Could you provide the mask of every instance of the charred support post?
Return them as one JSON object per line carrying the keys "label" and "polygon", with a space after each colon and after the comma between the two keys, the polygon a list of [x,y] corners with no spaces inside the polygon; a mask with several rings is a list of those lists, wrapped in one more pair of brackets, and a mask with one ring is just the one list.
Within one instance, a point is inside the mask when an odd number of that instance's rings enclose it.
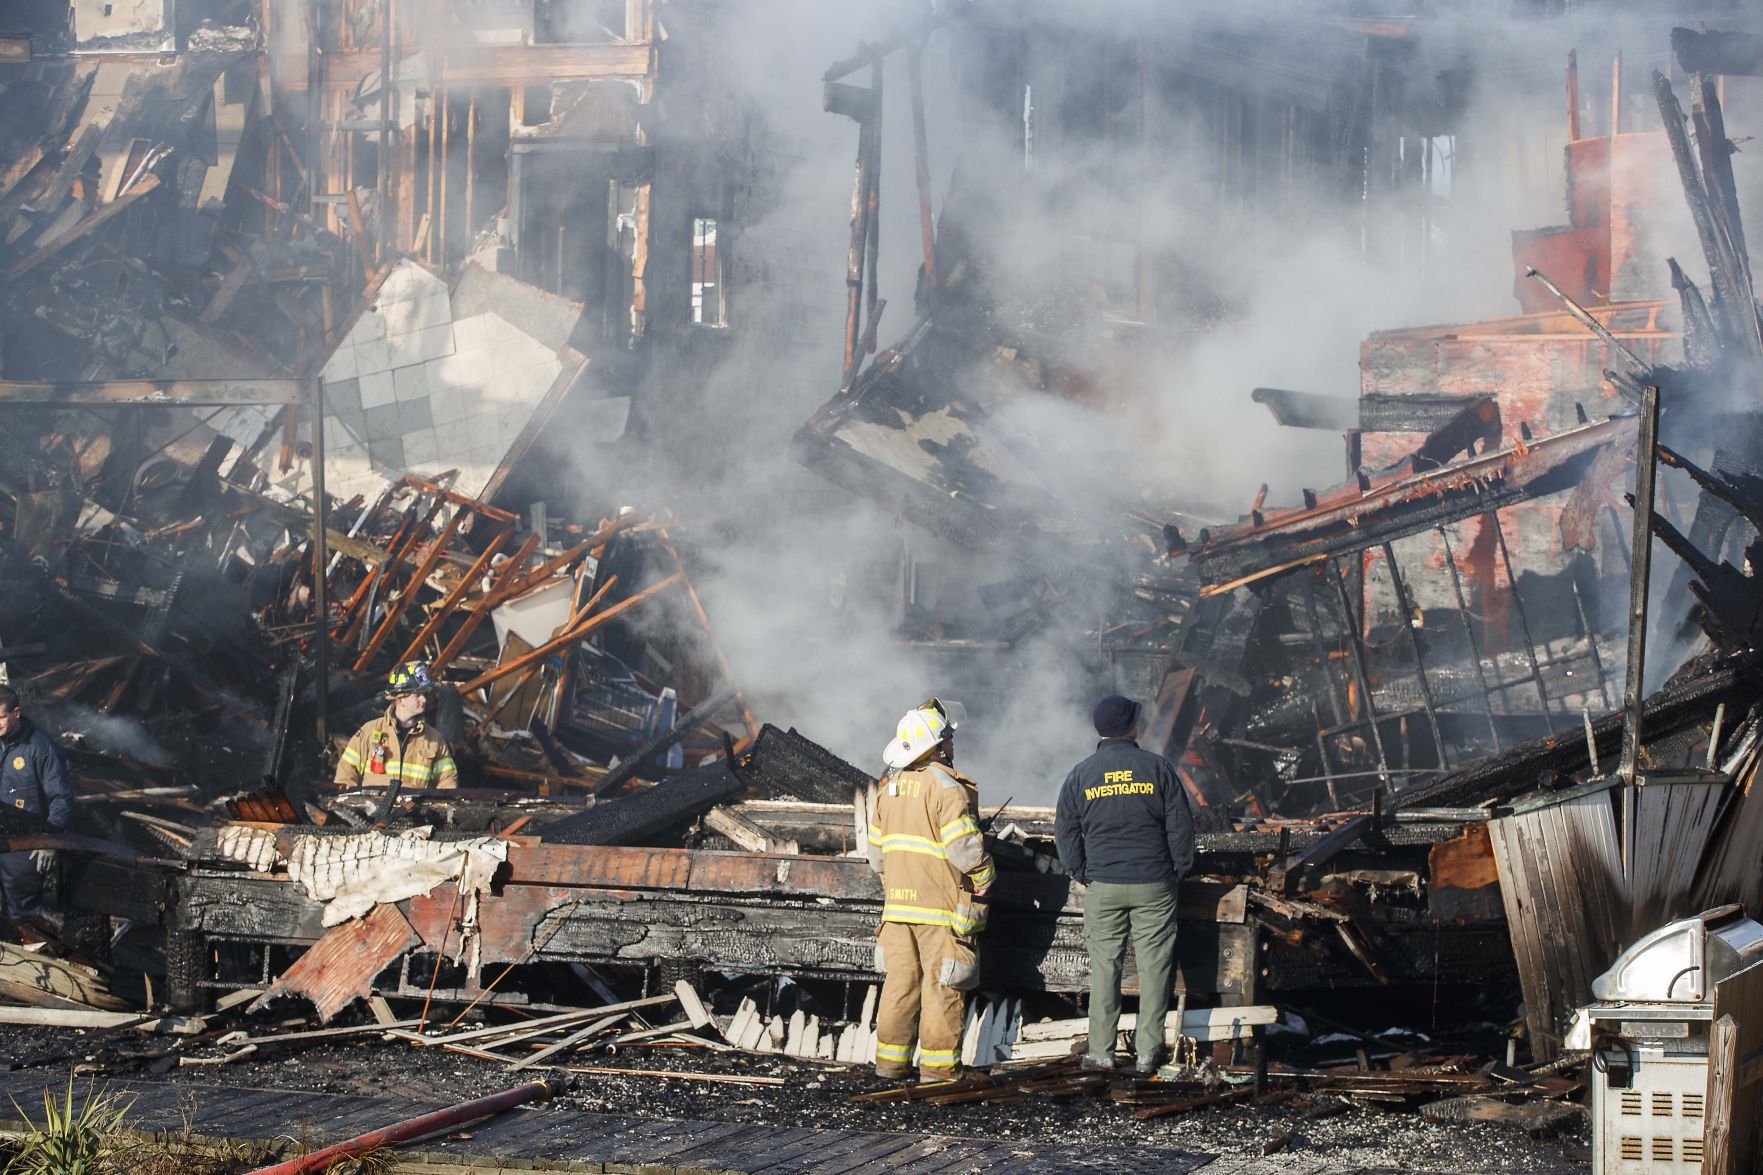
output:
{"label": "charred support post", "polygon": [[328,514],[324,475],[324,420],[325,406],[322,380],[314,378],[309,381],[312,409],[312,472],[314,501],[312,542],[314,575],[313,602],[315,625],[315,732],[321,749],[328,746],[328,697],[330,658],[328,611],[329,603],[326,569],[329,561],[327,536]]}
{"label": "charred support post", "polygon": [[1624,723],[1622,749],[1618,772],[1624,784],[1622,846],[1625,875],[1633,877],[1635,863],[1635,821],[1638,786],[1638,767],[1643,716],[1646,627],[1648,610],[1651,537],[1656,484],[1658,437],[1658,387],[1650,386],[1644,389],[1636,456],[1636,483],[1633,519],[1627,669],[1624,687]]}
{"label": "charred support post", "polygon": [[843,388],[849,387],[859,362],[859,343],[862,333],[862,305],[866,256],[870,235],[867,219],[871,188],[869,173],[873,144],[879,137],[880,96],[875,90],[827,80],[824,93],[824,107],[827,111],[844,115],[859,123],[859,132],[852,197],[851,234],[847,265],[847,316],[845,336]]}
{"label": "charred support post", "polygon": [[1440,766],[1448,768],[1449,762],[1428,677],[1425,659],[1414,625],[1414,611],[1399,569],[1391,543],[1385,542],[1382,547],[1389,568],[1392,585],[1402,620],[1402,625],[1415,660],[1419,686]]}
{"label": "charred support post", "polygon": [[870,157],[865,169],[868,181],[865,214],[867,237],[865,248],[867,322],[855,364],[861,365],[863,355],[874,353],[875,333],[881,309],[879,297],[879,192],[881,169],[883,96],[883,64],[878,60],[871,68],[871,88],[876,102],[869,142]]}
{"label": "charred support post", "polygon": [[1470,652],[1487,720],[1493,748],[1497,754],[1502,750],[1501,742],[1492,708],[1492,699],[1485,673],[1480,645],[1475,635],[1466,598],[1450,541],[1442,524],[1436,530],[1444,546],[1445,562],[1450,574],[1459,617]]}
{"label": "charred support post", "polygon": [[1503,527],[1497,510],[1489,512],[1488,517],[1492,523],[1507,576],[1514,607],[1517,613],[1533,678],[1539,697],[1542,713],[1546,724],[1549,720],[1550,703],[1526,610],[1519,590],[1517,573],[1510,555]]}
{"label": "charred support post", "polygon": [[1379,780],[1385,787],[1392,786],[1392,782],[1365,660],[1360,627],[1348,590],[1344,571],[1336,560],[1331,560],[1332,575],[1339,597],[1347,630],[1346,634],[1356,679],[1377,757]]}
{"label": "charred support post", "polygon": [[1316,598],[1313,576],[1305,575],[1303,579],[1305,608],[1312,639],[1312,647],[1318,661],[1318,669],[1329,697],[1334,725],[1338,726],[1349,720],[1334,677],[1328,670],[1328,651],[1323,641],[1321,629],[1320,612]]}

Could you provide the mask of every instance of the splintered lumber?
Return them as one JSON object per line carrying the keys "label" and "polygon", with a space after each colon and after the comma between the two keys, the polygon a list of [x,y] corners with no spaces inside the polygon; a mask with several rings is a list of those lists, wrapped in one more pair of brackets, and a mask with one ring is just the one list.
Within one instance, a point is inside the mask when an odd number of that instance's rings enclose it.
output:
{"label": "splintered lumber", "polygon": [[[703,819],[705,825],[747,851],[759,853],[794,854],[800,851],[797,842],[779,837],[725,805],[718,805],[706,812]],[[596,791],[609,790],[604,783],[596,787]]]}
{"label": "splintered lumber", "polygon": [[417,936],[398,905],[388,903],[375,906],[364,918],[354,919],[332,928],[286,970],[250,1008],[259,1009],[278,996],[289,992],[302,995],[311,1001],[325,1024],[343,1007],[370,994],[372,982]]}
{"label": "splintered lumber", "polygon": [[118,1011],[128,1008],[128,1003],[110,994],[101,977],[92,969],[0,942],[0,997],[44,1009],[90,1009]]}
{"label": "splintered lumber", "polygon": [[1039,1079],[1072,1073],[1079,1068],[1079,1063],[1074,1059],[1052,1064],[1028,1067],[987,1075],[975,1074],[953,1082],[900,1087],[854,1095],[849,1099],[854,1102],[876,1103],[915,1102],[968,1090],[999,1090]]}
{"label": "splintered lumber", "polygon": [[789,1078],[754,1075],[717,1074],[591,1066],[559,1066],[567,1072],[650,1077],[706,1083],[730,1084],[749,1086],[781,1086],[789,1083]]}
{"label": "splintered lumber", "polygon": [[127,193],[106,204],[55,236],[7,270],[4,278],[10,282],[23,276],[70,244],[86,236],[160,186],[158,176],[148,175]]}
{"label": "splintered lumber", "polygon": [[692,1028],[701,1028],[712,1024],[712,1017],[704,1005],[696,989],[686,980],[680,980],[675,984],[674,993]]}
{"label": "splintered lumber", "polygon": [[219,1039],[216,1044],[265,1045],[277,1045],[302,1041],[385,1034],[392,1035],[398,1030],[412,1027],[420,1023],[416,1018],[389,1023],[298,1031],[289,1033],[261,1036],[250,1036],[243,1033],[233,1033]]}
{"label": "splintered lumber", "polygon": [[517,1061],[510,1066],[511,1070],[520,1070],[543,1062],[556,1055],[574,1048],[588,1039],[616,1025],[627,1017],[628,1013],[617,1013],[601,1017],[566,1035],[560,1040],[523,1059]]}
{"label": "splintered lumber", "polygon": [[468,1030],[446,1036],[428,1036],[412,1033],[398,1033],[401,1037],[426,1046],[463,1043],[521,1034],[530,1029],[542,1028],[546,1029],[561,1028],[615,1013],[626,1013],[640,1009],[674,1003],[677,998],[671,993],[590,1009],[579,1009],[534,1020]]}
{"label": "splintered lumber", "polygon": [[[1252,1028],[1276,1023],[1279,1010],[1269,1004],[1243,1007],[1192,1009],[1168,1013],[1164,1029],[1165,1043],[1172,1043],[1178,1035],[1203,1042],[1240,1039],[1249,1035]],[[1079,1018],[1023,1024],[1013,1044],[1052,1042],[1066,1043],[1088,1034],[1088,1019]],[[1136,1013],[1122,1013],[1117,1029],[1122,1032],[1134,1031],[1137,1025]]]}
{"label": "splintered lumber", "polygon": [[178,1035],[195,1035],[207,1029],[206,1020],[200,1017],[161,1016],[136,1012],[121,1012],[71,1008],[0,1006],[0,1024],[87,1029],[133,1028],[140,1031],[167,1033]]}
{"label": "splintered lumber", "polygon": [[1423,1119],[1437,1123],[1470,1122],[1493,1122],[1518,1127],[1532,1134],[1545,1134],[1562,1129],[1579,1119],[1581,1112],[1579,1106],[1543,1099],[1509,1101],[1498,1095],[1476,1094],[1440,1100],[1421,1106],[1419,1112]]}
{"label": "splintered lumber", "polygon": [[735,1014],[721,1030],[725,1040],[739,1048],[747,1048],[752,1047],[744,1043],[744,1038],[757,1014],[757,1005],[749,998],[745,998],[739,1005]]}
{"label": "splintered lumber", "polygon": [[1227,1091],[1185,1099],[1137,1111],[1132,1115],[1137,1121],[1182,1113],[1209,1106],[1250,1100],[1256,1095],[1253,1085],[1246,1085]]}

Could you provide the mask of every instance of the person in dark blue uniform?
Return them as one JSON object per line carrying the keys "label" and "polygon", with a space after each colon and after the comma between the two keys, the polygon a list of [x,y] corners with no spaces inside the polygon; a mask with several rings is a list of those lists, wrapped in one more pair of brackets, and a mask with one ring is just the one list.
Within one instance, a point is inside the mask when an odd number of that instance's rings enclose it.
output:
{"label": "person in dark blue uniform", "polygon": [[1078,764],[1063,783],[1056,806],[1055,831],[1058,853],[1069,876],[1086,886],[1084,916],[1091,971],[1089,1042],[1084,1068],[1112,1071],[1121,1000],[1120,978],[1128,937],[1133,942],[1140,996],[1135,1042],[1137,1074],[1154,1074],[1162,1060],[1164,1027],[1170,995],[1177,927],[1177,887],[1195,861],[1193,818],[1187,795],[1172,762],[1136,745],[1140,707],[1130,699],[1113,694],[1097,703],[1091,719],[1101,740],[1095,753]]}
{"label": "person in dark blue uniform", "polygon": [[[54,829],[67,829],[72,817],[73,788],[61,755],[51,738],[22,714],[17,693],[11,686],[0,685],[0,792],[0,804],[44,818]],[[6,916],[19,923],[42,917],[44,877],[55,866],[54,850],[41,850],[0,853],[0,891]]]}

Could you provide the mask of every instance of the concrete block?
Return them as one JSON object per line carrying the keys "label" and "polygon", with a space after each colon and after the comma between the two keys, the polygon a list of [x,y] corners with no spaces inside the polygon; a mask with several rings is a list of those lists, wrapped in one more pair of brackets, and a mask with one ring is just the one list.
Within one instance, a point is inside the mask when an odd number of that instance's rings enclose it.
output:
{"label": "concrete block", "polygon": [[486,320],[488,316],[479,314],[453,320],[456,351],[461,354],[468,354],[482,350],[490,345],[489,331]]}
{"label": "concrete block", "polygon": [[444,421],[436,419],[435,426],[438,459],[455,464],[463,464],[471,461],[480,439],[475,422],[463,419]]}
{"label": "concrete block", "polygon": [[375,310],[370,309],[359,318],[351,329],[347,341],[356,345],[365,342],[384,339],[387,334],[387,325],[383,316]]}
{"label": "concrete block", "polygon": [[448,325],[452,322],[452,312],[449,292],[443,286],[436,290],[419,293],[410,304],[412,308],[412,328],[418,330]]}
{"label": "concrete block", "polygon": [[403,431],[399,417],[399,406],[393,403],[367,408],[364,414],[364,432],[363,439],[370,444],[379,440],[400,437]]}
{"label": "concrete block", "polygon": [[390,360],[388,343],[383,337],[379,339],[358,341],[356,345],[357,375],[364,376],[387,371],[392,365]]}
{"label": "concrete block", "polygon": [[405,366],[422,362],[423,358],[420,353],[419,332],[412,330],[394,330],[386,338],[388,365],[393,368]]}
{"label": "concrete block", "polygon": [[402,402],[397,405],[398,417],[398,432],[409,433],[416,430],[432,429],[434,424],[428,400],[424,397]]}
{"label": "concrete block", "polygon": [[362,376],[359,381],[360,403],[364,413],[379,407],[392,404],[396,401],[394,378],[390,372],[384,370]]}
{"label": "concrete block", "polygon": [[417,346],[419,357],[425,361],[437,359],[454,354],[455,344],[451,323],[432,325],[419,330],[417,338]]}
{"label": "concrete block", "polygon": [[436,432],[431,428],[406,432],[403,438],[403,451],[406,462],[412,467],[430,464],[438,460],[438,444]]}
{"label": "concrete block", "polygon": [[369,455],[375,466],[402,471],[407,467],[402,439],[397,436],[383,439],[370,439],[368,446]]}
{"label": "concrete block", "polygon": [[427,397],[431,391],[427,367],[423,363],[407,366],[394,368],[391,374],[393,378],[395,399],[401,402]]}
{"label": "concrete block", "polygon": [[355,378],[357,374],[356,349],[354,345],[345,341],[332,355],[322,370],[321,377],[327,384]]}
{"label": "concrete block", "polygon": [[[432,386],[428,397],[435,426],[441,426],[465,420],[464,394],[459,387],[445,386]],[[433,365],[429,365],[431,385],[434,379]]]}
{"label": "concrete block", "polygon": [[338,416],[346,423],[352,420],[358,421],[362,408],[360,385],[358,379],[351,378],[334,382],[326,380],[324,386],[324,395],[327,411]]}

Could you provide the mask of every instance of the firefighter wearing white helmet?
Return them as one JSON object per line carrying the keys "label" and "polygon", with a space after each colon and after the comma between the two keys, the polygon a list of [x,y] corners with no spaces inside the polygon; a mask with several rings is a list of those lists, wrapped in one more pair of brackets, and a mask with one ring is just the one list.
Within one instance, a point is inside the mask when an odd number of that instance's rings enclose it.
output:
{"label": "firefighter wearing white helmet", "polygon": [[932,699],[903,715],[882,756],[890,771],[878,791],[869,821],[868,854],[871,867],[881,874],[885,899],[877,946],[877,967],[885,973],[877,1019],[876,1073],[887,1078],[908,1076],[916,1043],[919,1075],[926,1081],[952,1080],[957,1076],[965,992],[978,985],[979,967],[975,941],[985,922],[984,898],[996,874],[978,823],[977,784],[953,768],[953,735],[964,714],[958,704]]}

